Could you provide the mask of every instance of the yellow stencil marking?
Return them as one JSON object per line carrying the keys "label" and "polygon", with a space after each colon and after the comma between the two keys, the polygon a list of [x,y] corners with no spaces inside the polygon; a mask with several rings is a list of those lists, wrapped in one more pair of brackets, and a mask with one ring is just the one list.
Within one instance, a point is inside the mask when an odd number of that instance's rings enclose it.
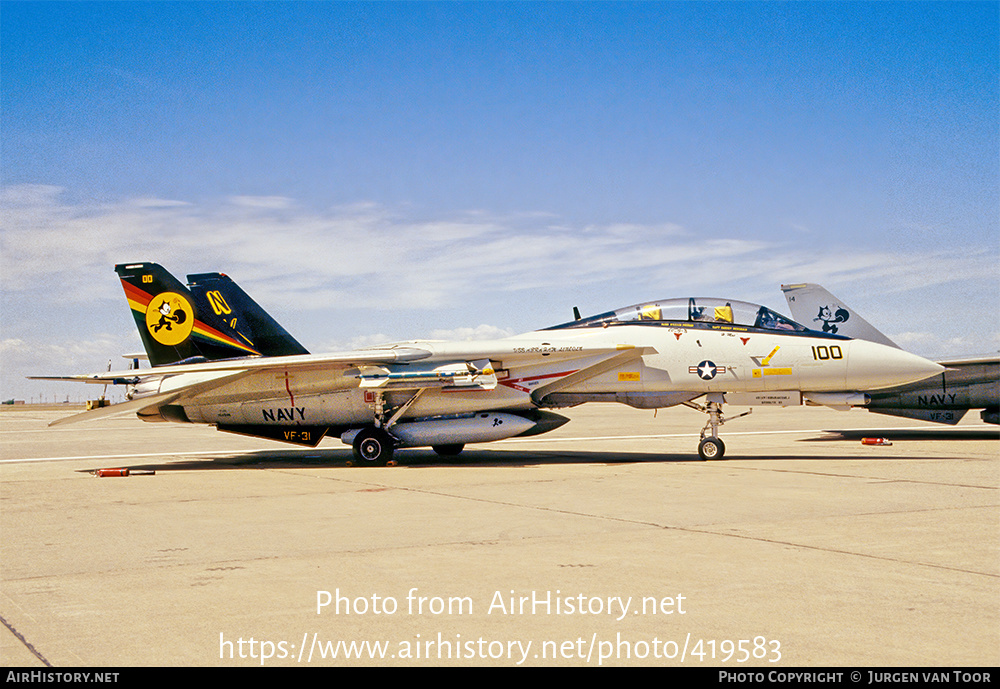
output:
{"label": "yellow stencil marking", "polygon": [[777,345],[762,361],[762,365],[767,366],[772,358],[780,348],[780,345]]}

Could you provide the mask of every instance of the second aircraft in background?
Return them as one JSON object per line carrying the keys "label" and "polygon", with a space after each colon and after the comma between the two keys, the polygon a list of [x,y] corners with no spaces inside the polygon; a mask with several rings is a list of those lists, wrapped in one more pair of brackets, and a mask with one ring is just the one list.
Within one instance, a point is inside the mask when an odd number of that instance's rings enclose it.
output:
{"label": "second aircraft in background", "polygon": [[[983,421],[994,424],[1000,422],[1000,354],[953,357],[936,361],[945,368],[937,375],[919,382],[888,388],[866,388],[864,397],[858,399],[858,405],[877,413],[956,425],[969,409],[979,409]],[[793,317],[803,323],[820,327],[823,331],[871,341],[898,348],[896,344],[866,321],[850,307],[819,285],[807,283],[781,286]]]}

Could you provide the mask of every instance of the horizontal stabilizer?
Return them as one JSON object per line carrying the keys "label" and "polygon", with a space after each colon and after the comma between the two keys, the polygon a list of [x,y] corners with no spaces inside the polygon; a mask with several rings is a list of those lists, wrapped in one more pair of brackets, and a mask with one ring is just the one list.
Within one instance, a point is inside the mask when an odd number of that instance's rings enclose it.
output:
{"label": "horizontal stabilizer", "polygon": [[154,416],[148,410],[156,410],[170,404],[183,397],[189,397],[221,386],[243,376],[245,372],[241,370],[224,375],[216,376],[154,394],[146,395],[121,403],[90,410],[51,422],[49,426],[68,424],[114,416],[132,411],[144,416]]}
{"label": "horizontal stabilizer", "polygon": [[111,417],[130,412],[140,412],[151,407],[157,407],[169,404],[183,394],[177,390],[165,393],[134,399],[126,402],[98,408],[55,420],[49,426],[63,425],[85,421],[91,421],[103,418]]}

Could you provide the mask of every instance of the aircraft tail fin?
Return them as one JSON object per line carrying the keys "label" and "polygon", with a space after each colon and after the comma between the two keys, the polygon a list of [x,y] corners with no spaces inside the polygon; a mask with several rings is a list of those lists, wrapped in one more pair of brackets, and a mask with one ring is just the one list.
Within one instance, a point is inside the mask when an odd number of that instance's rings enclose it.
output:
{"label": "aircraft tail fin", "polygon": [[[233,314],[232,325],[214,312],[203,290],[192,291],[161,266],[154,263],[144,262],[115,265],[151,366],[160,366],[193,359],[211,360],[264,355],[253,343],[253,338],[246,335],[239,312]],[[246,297],[256,310],[263,313],[262,309]],[[233,303],[244,304],[234,298]]]}
{"label": "aircraft tail fin", "polygon": [[230,338],[251,347],[264,356],[279,356],[309,354],[307,350],[229,277],[221,272],[187,275],[188,286],[195,299],[195,305],[205,321]]}
{"label": "aircraft tail fin", "polygon": [[790,309],[793,319],[813,329],[838,334],[857,339],[861,339],[899,348],[896,344],[841,301],[820,285],[808,283],[781,286]]}

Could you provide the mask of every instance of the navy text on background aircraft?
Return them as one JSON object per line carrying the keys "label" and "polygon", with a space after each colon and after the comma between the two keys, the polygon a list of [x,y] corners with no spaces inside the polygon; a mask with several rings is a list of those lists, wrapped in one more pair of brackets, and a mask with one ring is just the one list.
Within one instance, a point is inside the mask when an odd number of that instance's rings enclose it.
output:
{"label": "navy text on background aircraft", "polygon": [[701,459],[720,458],[726,449],[718,434],[724,402],[741,406],[812,403],[846,407],[865,391],[912,383],[941,372],[940,365],[890,346],[809,329],[765,307],[735,300],[692,298],[651,301],[508,338],[475,342],[410,341],[333,354],[311,355],[228,277],[218,273],[189,275],[187,287],[154,262],[116,265],[152,368],[61,378],[104,384],[108,382],[128,385],[128,401],[53,422],[61,423],[132,411],[144,420],[211,424],[221,430],[312,446],[332,435],[353,446],[355,464],[384,465],[391,462],[395,448],[429,446],[442,455],[458,454],[466,444],[548,432],[569,420],[549,410],[591,402],[615,402],[646,410],[685,404],[708,414],[698,449]]}
{"label": "navy text on background aircraft", "polygon": [[[915,383],[884,389],[866,391],[864,398],[857,400],[859,406],[863,406],[872,412],[948,424],[957,424],[969,409],[980,409],[982,421],[1000,425],[1000,354],[978,356],[952,357],[936,361],[946,368],[938,375]],[[825,331],[843,334],[853,338],[864,339],[894,347],[898,346],[835,296],[819,285],[806,283],[781,286],[794,318],[806,323],[814,322]]]}

